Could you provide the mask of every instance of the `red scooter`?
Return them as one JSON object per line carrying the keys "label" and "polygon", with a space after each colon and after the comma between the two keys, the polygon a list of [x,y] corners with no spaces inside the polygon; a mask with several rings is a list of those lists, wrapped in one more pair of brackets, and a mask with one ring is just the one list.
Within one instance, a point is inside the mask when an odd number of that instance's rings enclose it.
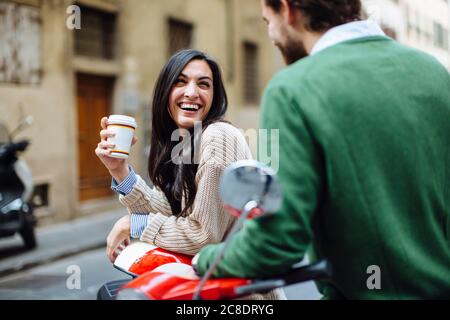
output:
{"label": "red scooter", "polygon": [[233,164],[225,170],[220,183],[220,195],[230,213],[239,217],[226,239],[223,247],[203,277],[199,278],[195,273],[192,267],[192,257],[168,251],[143,242],[135,242],[124,249],[116,259],[114,267],[130,275],[133,279],[128,279],[108,282],[99,289],[97,297],[100,300],[111,300],[115,299],[126,300],[227,300],[239,298],[255,293],[263,293],[279,288],[302,282],[313,280],[325,280],[331,277],[331,266],[325,259],[307,266],[294,266],[286,273],[265,279],[222,278],[209,279],[221,260],[230,240],[241,227],[246,219],[260,216],[264,214],[276,212],[280,207],[282,199],[282,191],[276,176],[271,169],[255,161],[245,160]]}

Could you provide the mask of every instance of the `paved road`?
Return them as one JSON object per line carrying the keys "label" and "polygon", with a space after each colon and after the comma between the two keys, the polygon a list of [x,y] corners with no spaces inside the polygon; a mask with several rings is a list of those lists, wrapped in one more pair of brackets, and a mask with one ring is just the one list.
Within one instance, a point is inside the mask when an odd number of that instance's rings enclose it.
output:
{"label": "paved road", "polygon": [[[76,255],[22,272],[5,277],[0,279],[0,299],[11,300],[25,300],[29,299],[48,300],[58,299],[65,300],[75,300],[82,299],[89,300],[96,299],[96,292],[101,285],[106,282],[112,280],[127,278],[127,276],[112,267],[105,255],[104,248],[95,250]],[[304,284],[291,286],[285,289],[286,294],[289,299],[299,300],[304,299],[318,299],[320,296],[316,290],[314,284],[310,282]],[[71,275],[79,270],[81,276],[80,289],[68,289],[67,282],[71,287],[76,286],[76,282],[72,281]]]}
{"label": "paved road", "polygon": [[[96,293],[99,287],[104,283],[111,280],[127,278],[127,276],[113,268],[106,258],[104,249],[96,250],[73,256],[51,263],[0,279],[0,299],[17,300],[22,300],[32,299],[45,300],[62,299],[60,300],[96,299]],[[67,282],[72,286],[76,286],[76,282],[70,281],[69,277],[77,271],[79,266],[80,276],[80,289],[68,289]]]}

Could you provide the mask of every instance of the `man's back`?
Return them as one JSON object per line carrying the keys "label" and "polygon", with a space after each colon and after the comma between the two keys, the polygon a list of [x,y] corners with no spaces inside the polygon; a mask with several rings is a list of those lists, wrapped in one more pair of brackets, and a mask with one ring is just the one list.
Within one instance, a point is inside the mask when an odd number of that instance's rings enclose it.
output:
{"label": "man's back", "polygon": [[[324,292],[328,297],[365,298],[410,298],[450,296],[450,74],[432,58],[401,45],[385,37],[372,37],[339,44],[300,61],[280,73],[269,85],[265,98],[263,117],[263,128],[280,129],[280,178],[286,195],[281,214],[286,210],[285,219],[297,224],[300,218],[287,211],[295,211],[305,221],[312,220],[313,238],[317,254],[330,259],[335,271],[334,286],[324,286]],[[369,266],[378,266],[381,272],[381,290],[367,288],[368,270]],[[288,101],[288,106],[276,105],[278,101]],[[301,157],[311,150],[315,155]]]}

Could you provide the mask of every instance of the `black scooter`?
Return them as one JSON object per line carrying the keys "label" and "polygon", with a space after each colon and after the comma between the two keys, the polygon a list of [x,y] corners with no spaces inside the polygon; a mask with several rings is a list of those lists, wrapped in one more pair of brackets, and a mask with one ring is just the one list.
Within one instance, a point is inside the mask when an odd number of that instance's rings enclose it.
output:
{"label": "black scooter", "polygon": [[22,120],[16,129],[10,135],[4,125],[0,123],[0,238],[5,237],[12,236],[18,232],[21,236],[27,249],[33,249],[37,244],[34,229],[36,225],[36,220],[33,214],[33,207],[31,201],[33,190],[33,183],[31,171],[25,161],[19,157],[20,153],[25,151],[29,145],[29,141],[25,140],[14,142],[13,139],[14,135],[21,131],[32,123],[32,117],[30,116]]}

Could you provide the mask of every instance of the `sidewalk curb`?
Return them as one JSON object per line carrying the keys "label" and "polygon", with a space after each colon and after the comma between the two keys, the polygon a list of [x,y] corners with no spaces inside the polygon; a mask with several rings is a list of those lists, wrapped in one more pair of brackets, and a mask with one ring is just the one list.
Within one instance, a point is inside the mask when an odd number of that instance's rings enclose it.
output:
{"label": "sidewalk curb", "polygon": [[[102,248],[106,248],[106,238],[113,225],[118,219],[127,213],[121,208],[92,216],[84,217],[59,224],[36,229],[37,245],[35,249],[28,251],[22,251],[23,243],[17,234],[14,239],[7,240],[0,247],[0,266],[0,277],[4,277],[16,273],[23,271],[48,263],[89,251]],[[15,254],[11,255],[8,251],[19,250]]]}
{"label": "sidewalk curb", "polygon": [[106,243],[101,243],[103,244],[99,244],[73,250],[46,258],[38,259],[18,265],[14,267],[10,267],[2,269],[0,269],[0,278],[15,274],[24,271],[49,263],[64,259],[65,258],[98,249],[106,247]]}

